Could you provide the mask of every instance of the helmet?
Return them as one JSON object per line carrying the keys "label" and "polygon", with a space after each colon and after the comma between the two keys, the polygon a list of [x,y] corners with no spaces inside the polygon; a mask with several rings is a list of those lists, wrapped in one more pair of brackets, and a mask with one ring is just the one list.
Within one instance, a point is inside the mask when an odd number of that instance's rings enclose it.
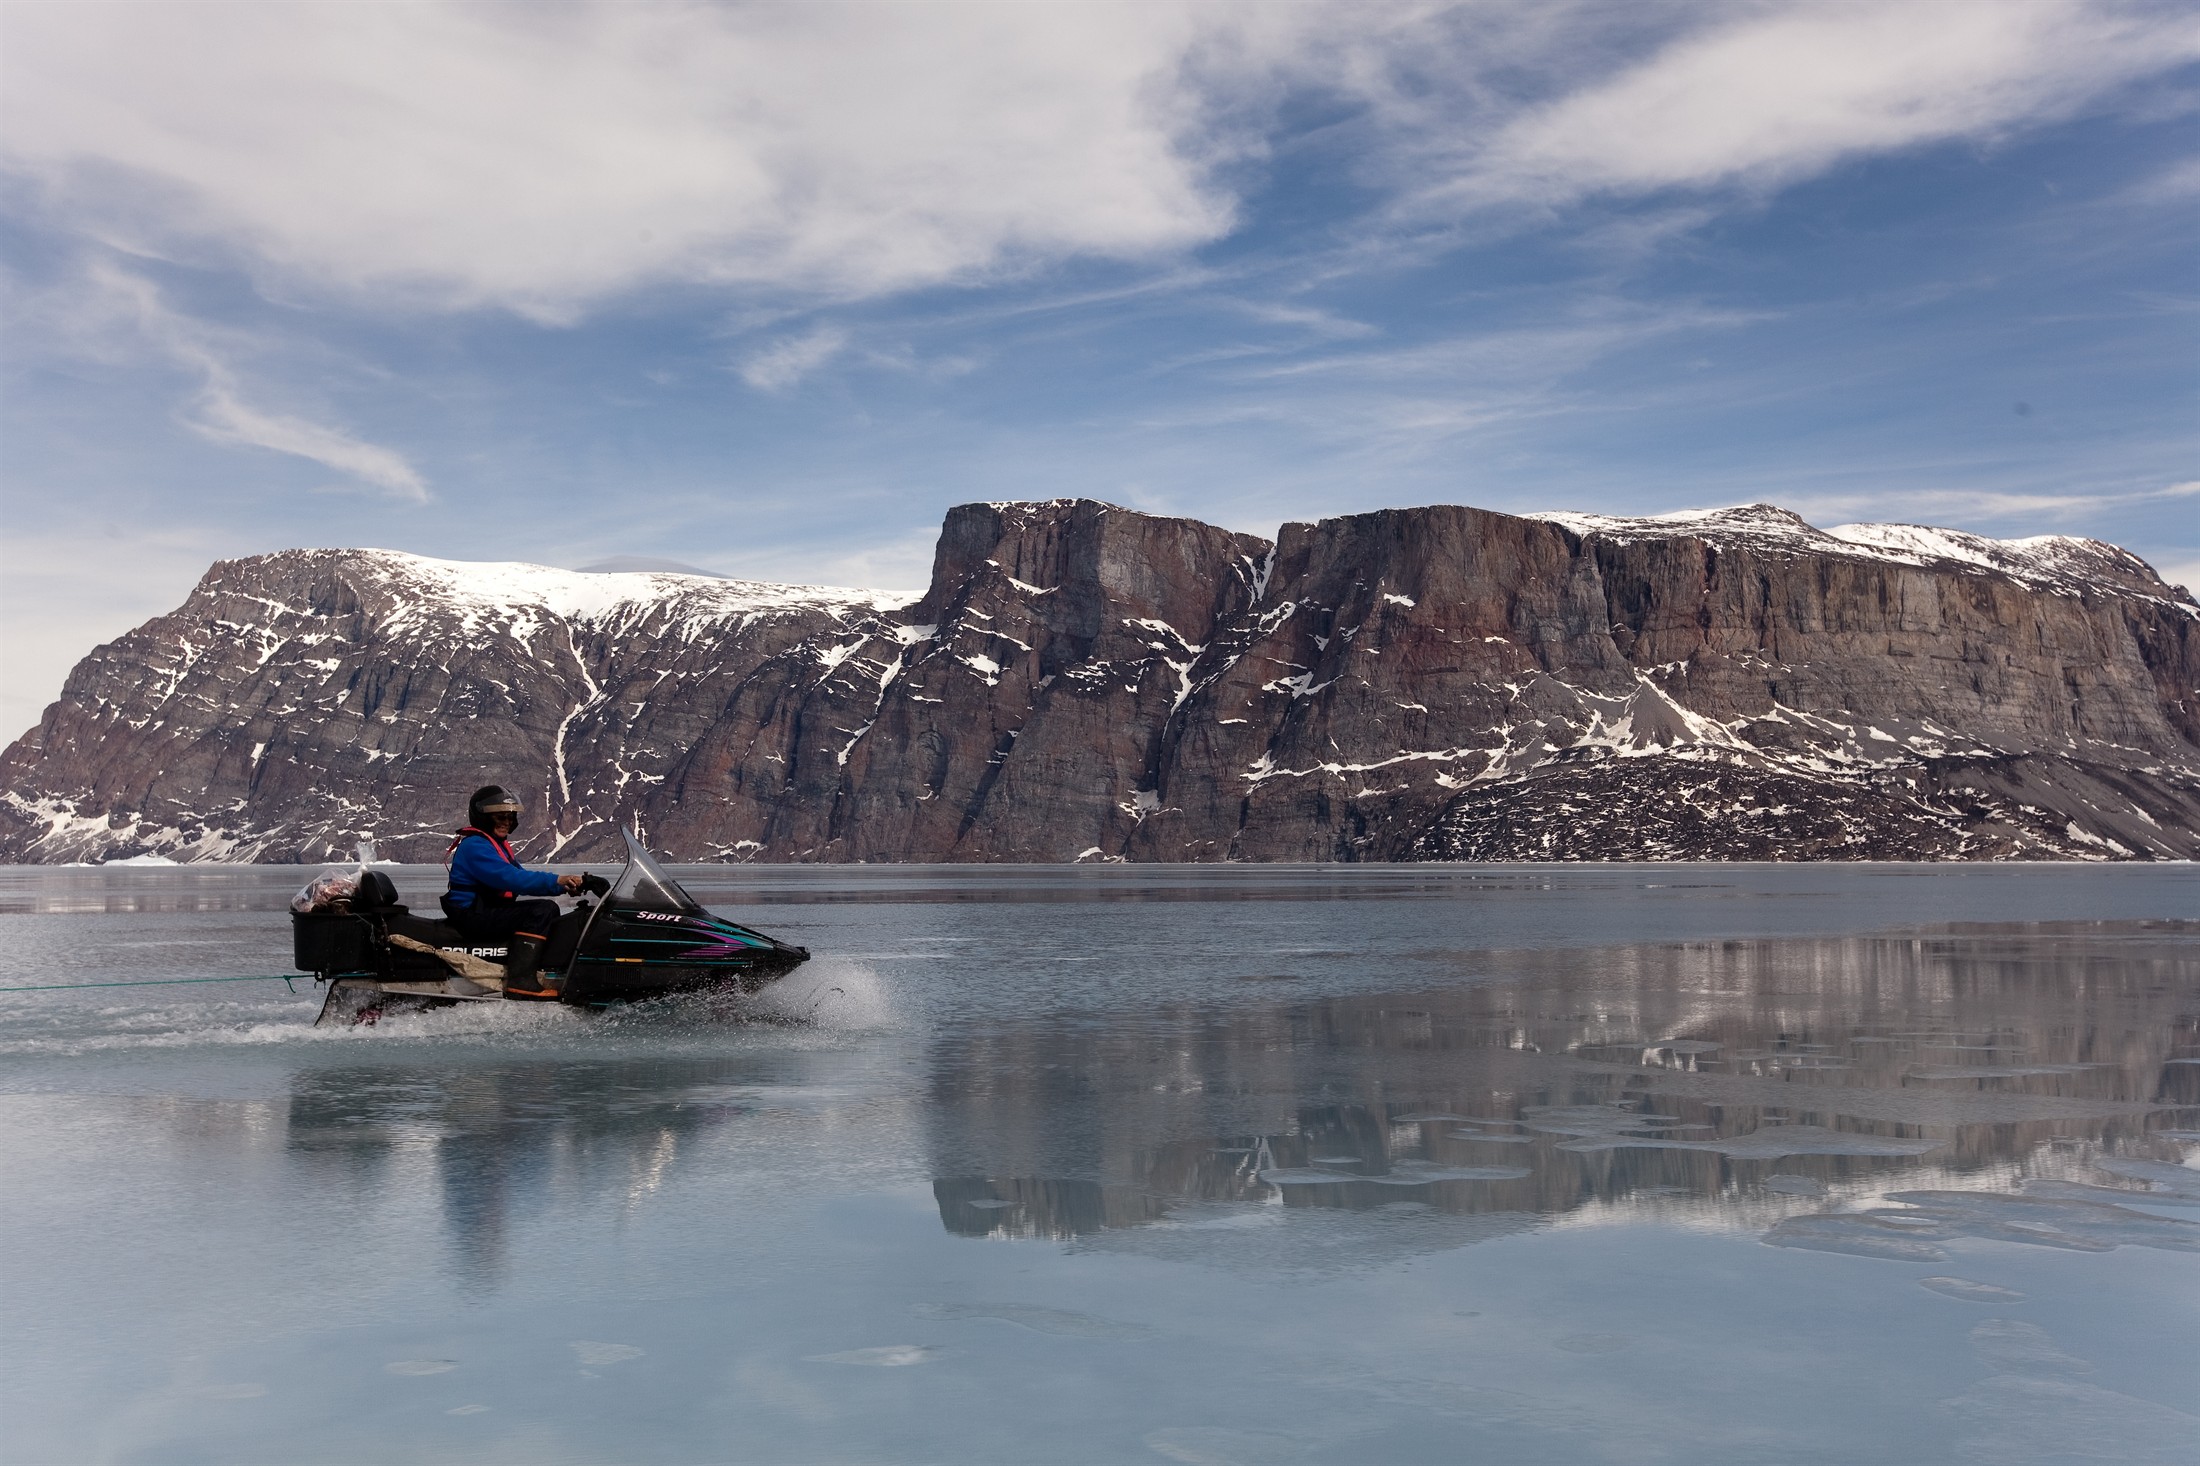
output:
{"label": "helmet", "polygon": [[489,828],[491,815],[507,813],[513,816],[515,831],[524,806],[518,798],[500,786],[490,785],[477,790],[470,798],[468,809],[468,822],[471,827],[485,830]]}

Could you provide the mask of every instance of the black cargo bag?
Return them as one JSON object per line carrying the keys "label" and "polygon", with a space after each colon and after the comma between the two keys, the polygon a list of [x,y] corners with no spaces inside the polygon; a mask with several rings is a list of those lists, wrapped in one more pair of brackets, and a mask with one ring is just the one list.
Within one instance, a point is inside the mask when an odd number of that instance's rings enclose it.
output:
{"label": "black cargo bag", "polygon": [[323,975],[372,972],[376,970],[374,928],[366,918],[346,913],[319,911],[293,914],[294,964],[297,970]]}

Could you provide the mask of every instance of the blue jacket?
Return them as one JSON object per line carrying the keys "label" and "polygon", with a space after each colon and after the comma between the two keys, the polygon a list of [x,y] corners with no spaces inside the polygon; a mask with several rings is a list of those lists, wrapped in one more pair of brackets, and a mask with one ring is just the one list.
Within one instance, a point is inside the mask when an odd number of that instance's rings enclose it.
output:
{"label": "blue jacket", "polygon": [[487,897],[487,904],[500,904],[504,896],[555,896],[560,893],[559,878],[553,872],[529,870],[518,862],[507,845],[480,831],[463,832],[449,855],[449,906],[472,908],[479,897]]}

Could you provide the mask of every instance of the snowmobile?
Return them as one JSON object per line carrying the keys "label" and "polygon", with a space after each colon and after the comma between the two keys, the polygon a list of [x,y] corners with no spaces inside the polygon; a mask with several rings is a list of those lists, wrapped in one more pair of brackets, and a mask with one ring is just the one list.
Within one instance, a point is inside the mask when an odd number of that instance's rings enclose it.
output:
{"label": "snowmobile", "polygon": [[386,1013],[446,1007],[468,1002],[549,1001],[595,1009],[675,993],[708,990],[753,993],[809,958],[809,952],[707,912],[628,834],[626,868],[615,883],[592,873],[584,878],[585,897],[560,921],[580,927],[565,956],[555,935],[528,990],[507,990],[503,982],[505,947],[471,945],[453,925],[414,915],[398,900],[394,884],[381,871],[363,870],[348,897],[325,908],[293,913],[294,965],[329,987],[317,1024],[373,1022]]}

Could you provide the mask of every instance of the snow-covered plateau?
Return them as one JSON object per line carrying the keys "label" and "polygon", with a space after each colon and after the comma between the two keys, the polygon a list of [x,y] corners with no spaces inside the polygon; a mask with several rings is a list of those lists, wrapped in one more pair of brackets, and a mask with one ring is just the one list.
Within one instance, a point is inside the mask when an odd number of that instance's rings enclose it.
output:
{"label": "snow-covered plateau", "polygon": [[373,837],[386,857],[439,859],[470,788],[493,780],[528,792],[528,852],[568,860],[610,854],[622,825],[685,860],[2178,859],[2200,856],[2200,604],[2117,546],[2057,535],[2006,541],[1914,525],[1814,526],[1767,504],[1640,519],[1431,506],[1286,525],[1275,540],[1080,500],[960,506],[946,517],[932,584],[920,597],[657,572],[589,573],[362,550],[299,550],[215,564],[182,607],[87,655],[41,723],[1,755],[0,858],[18,861],[321,860]]}

